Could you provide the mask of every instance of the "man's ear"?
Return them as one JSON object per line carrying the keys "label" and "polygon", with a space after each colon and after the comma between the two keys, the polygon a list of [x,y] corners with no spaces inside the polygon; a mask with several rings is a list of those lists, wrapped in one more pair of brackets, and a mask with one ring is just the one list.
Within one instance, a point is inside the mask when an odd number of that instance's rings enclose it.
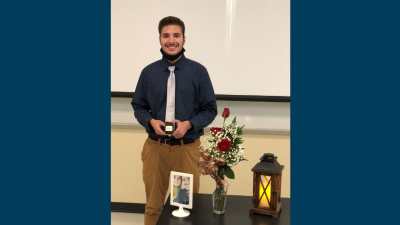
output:
{"label": "man's ear", "polygon": [[186,40],[186,36],[184,36],[183,41],[183,45],[184,45]]}
{"label": "man's ear", "polygon": [[161,46],[161,36],[159,36],[159,42]]}

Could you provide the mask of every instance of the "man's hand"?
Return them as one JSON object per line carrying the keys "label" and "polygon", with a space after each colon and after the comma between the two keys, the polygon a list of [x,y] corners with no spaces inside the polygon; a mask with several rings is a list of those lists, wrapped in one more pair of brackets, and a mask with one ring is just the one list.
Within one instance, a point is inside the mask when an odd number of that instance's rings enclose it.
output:
{"label": "man's hand", "polygon": [[176,123],[176,125],[177,129],[174,131],[173,136],[177,139],[181,138],[186,134],[187,130],[191,128],[191,125],[189,121],[186,121],[182,122],[176,119],[175,119],[170,122],[172,123]]}
{"label": "man's hand", "polygon": [[150,122],[150,124],[158,135],[166,135],[164,131],[161,128],[161,126],[164,126],[165,128],[165,123],[163,121],[159,120],[151,119]]}

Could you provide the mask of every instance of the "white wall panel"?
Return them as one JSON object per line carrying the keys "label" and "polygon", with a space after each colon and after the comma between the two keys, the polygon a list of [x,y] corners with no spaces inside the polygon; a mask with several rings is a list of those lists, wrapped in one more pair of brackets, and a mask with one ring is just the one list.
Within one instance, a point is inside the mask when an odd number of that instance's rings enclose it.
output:
{"label": "white wall panel", "polygon": [[186,57],[199,62],[207,68],[214,86],[216,94],[278,96],[290,96],[290,0],[170,0],[166,1],[158,0],[111,0],[111,91],[116,92],[134,92],[138,78],[142,69],[147,65],[161,58],[158,29],[158,24],[161,19],[170,15],[178,17],[184,21],[186,28]]}

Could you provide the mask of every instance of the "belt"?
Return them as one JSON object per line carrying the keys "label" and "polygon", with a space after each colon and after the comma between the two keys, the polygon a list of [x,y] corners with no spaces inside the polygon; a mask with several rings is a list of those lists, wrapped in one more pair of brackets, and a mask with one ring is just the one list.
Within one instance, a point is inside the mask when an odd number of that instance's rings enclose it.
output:
{"label": "belt", "polygon": [[[162,143],[167,144],[172,146],[175,145],[181,145],[181,140],[183,140],[184,145],[185,144],[189,144],[194,142],[199,138],[189,139],[166,139],[160,138],[161,139],[160,143]],[[158,141],[159,138],[157,137],[149,134],[149,138],[155,141]]]}

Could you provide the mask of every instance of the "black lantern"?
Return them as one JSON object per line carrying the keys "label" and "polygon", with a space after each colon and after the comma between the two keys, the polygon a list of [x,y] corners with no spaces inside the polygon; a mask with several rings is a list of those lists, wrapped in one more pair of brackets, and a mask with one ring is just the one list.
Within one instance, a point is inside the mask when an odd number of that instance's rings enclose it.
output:
{"label": "black lantern", "polygon": [[281,194],[281,187],[282,171],[285,167],[277,162],[277,157],[270,153],[265,153],[260,159],[261,161],[255,165],[252,169],[253,173],[253,201],[252,206],[250,209],[250,214],[254,213],[268,215],[278,218],[281,208],[281,204],[280,200]]}

